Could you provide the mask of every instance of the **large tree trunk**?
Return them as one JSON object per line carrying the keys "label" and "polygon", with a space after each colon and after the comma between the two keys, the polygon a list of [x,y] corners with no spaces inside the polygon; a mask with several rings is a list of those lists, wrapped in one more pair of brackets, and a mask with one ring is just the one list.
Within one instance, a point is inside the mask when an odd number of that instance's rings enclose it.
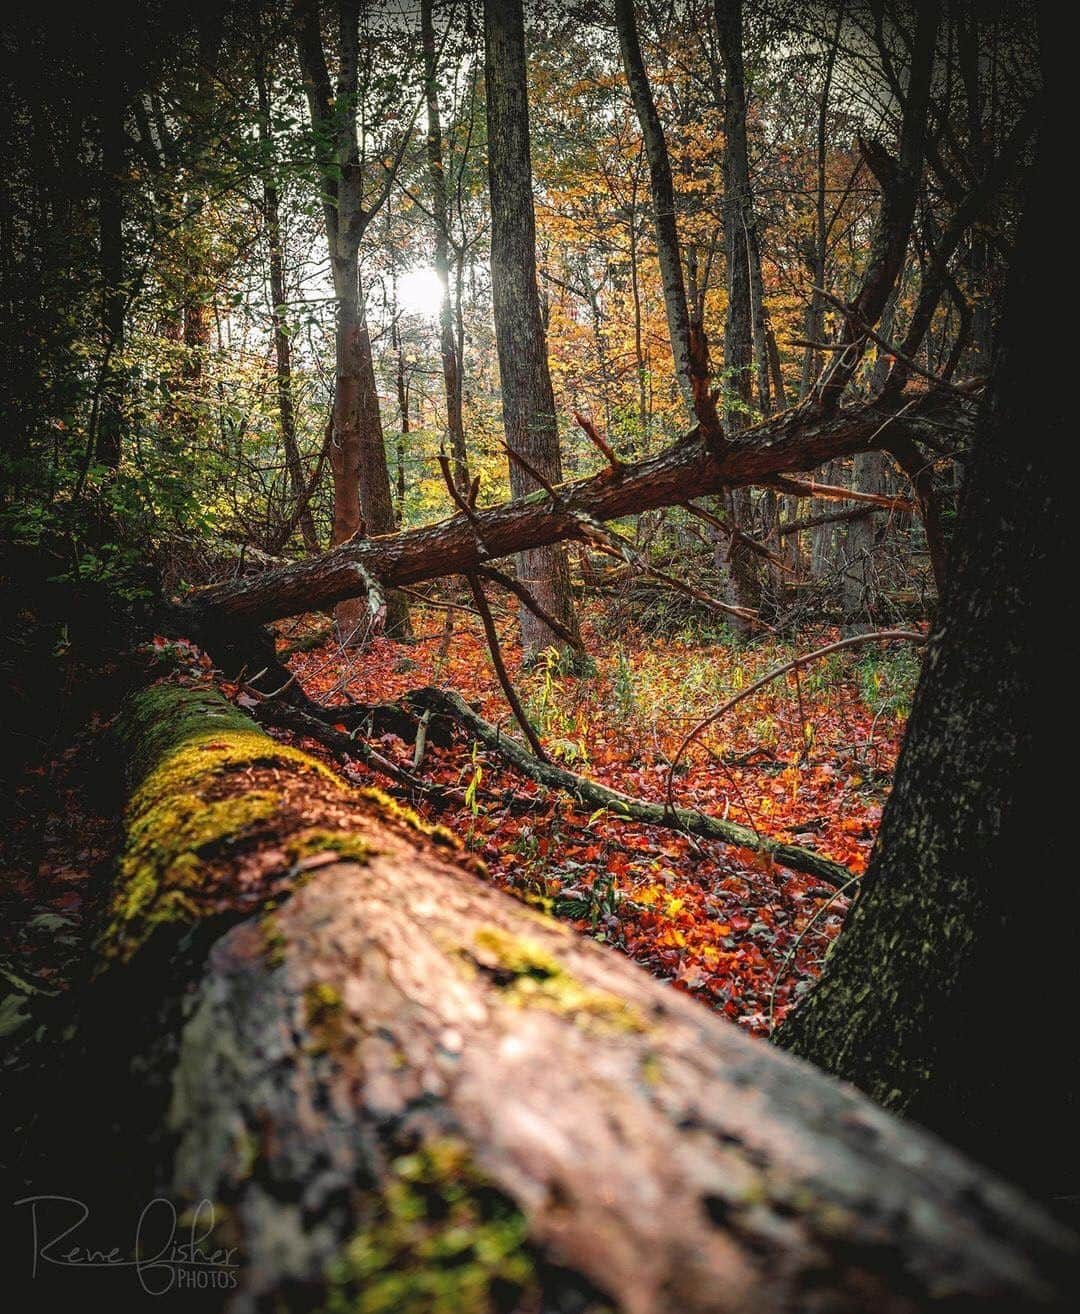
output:
{"label": "large tree trunk", "polygon": [[[88,1205],[138,1211],[155,1192],[180,1209],[201,1202],[202,1252],[233,1248],[203,1269],[235,1276],[230,1307],[477,1311],[625,1311],[629,1314],[739,1314],[764,1310],[913,1311],[937,1304],[1002,1312],[1061,1307],[1075,1239],[1007,1186],[982,1174],[937,1140],[898,1122],[859,1096],[741,1032],[618,956],[494,889],[462,865],[456,844],[375,794],[350,790],[312,758],[274,743],[214,693],[163,685],[134,696],[120,719],[132,786],[116,887],[100,942],[101,970],[87,994],[78,1034],[85,1061],[67,1067],[65,1091],[78,1084],[77,1102],[56,1091],[61,1153],[77,1149]],[[74,1222],[70,1200],[35,1203],[38,1245]],[[176,1272],[162,1263],[122,1278],[176,1286]]]}
{"label": "large tree trunk", "polygon": [[[491,207],[491,266],[493,301],[506,443],[531,469],[510,457],[510,486],[515,497],[523,498],[543,487],[532,471],[551,484],[562,481],[557,419],[537,286],[535,236],[522,0],[488,0],[484,7],[488,142],[488,171]],[[544,609],[575,633],[577,627],[565,549],[548,545],[519,552],[517,574]],[[523,647],[528,658],[561,641],[533,612],[522,606],[520,617]]]}
{"label": "large tree trunk", "polygon": [[[1080,1073],[1076,1045],[1060,1032],[1055,1001],[1076,998],[1080,918],[1066,820],[1075,809],[1072,778],[1053,767],[1071,732],[1061,721],[1060,685],[1046,669],[1046,624],[1062,635],[1074,633],[1074,591],[1061,583],[1075,536],[1072,489],[1057,467],[1056,451],[1070,440],[1071,420],[1064,397],[1038,384],[1053,372],[1048,339],[1031,331],[1056,276],[1056,256],[1067,236],[1051,170],[1065,142],[1043,141],[1041,165],[1015,254],[1015,273],[997,368],[971,455],[950,573],[876,849],[855,905],[822,977],[782,1032],[782,1044],[860,1085],[881,1102],[929,1125],[984,1160],[1045,1191],[1075,1195],[1080,1172],[1075,1129]],[[1012,964],[1024,961],[1027,945],[1036,950],[1033,978],[1013,977]]]}

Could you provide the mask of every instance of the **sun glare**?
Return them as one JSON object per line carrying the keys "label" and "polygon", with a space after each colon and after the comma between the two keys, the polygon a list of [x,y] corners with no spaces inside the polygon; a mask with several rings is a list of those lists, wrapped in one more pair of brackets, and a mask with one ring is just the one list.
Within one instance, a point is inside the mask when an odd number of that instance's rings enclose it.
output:
{"label": "sun glare", "polygon": [[408,271],[398,280],[397,293],[399,308],[403,313],[434,319],[438,317],[442,296],[442,285],[434,268],[430,267],[419,267]]}

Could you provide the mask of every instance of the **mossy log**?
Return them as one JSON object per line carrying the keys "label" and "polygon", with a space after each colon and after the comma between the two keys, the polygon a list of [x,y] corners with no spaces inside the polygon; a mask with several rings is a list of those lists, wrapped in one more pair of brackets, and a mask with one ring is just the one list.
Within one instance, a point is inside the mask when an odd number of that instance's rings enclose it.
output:
{"label": "mossy log", "polygon": [[[807,1066],[758,1042],[621,957],[489,886],[452,839],[377,794],[351,790],[311,757],[276,743],[213,693],[161,686],[133,697],[120,721],[132,768],[126,840],[102,937],[98,987],[139,980],[109,994],[109,1025],[136,1076],[141,1116],[157,1106],[164,1135],[138,1141],[156,1157],[157,1189],[180,1206],[210,1199],[216,1207],[215,1245],[235,1247],[239,1288],[224,1295],[234,1309],[310,1309],[478,1314],[489,1311],[731,1312],[1059,1308],[1074,1252],[1069,1235],[1033,1204],[926,1135]],[[185,997],[166,1039],[142,1037],[132,1021],[152,981]],[[183,973],[140,973],[140,963],[164,957]],[[192,958],[192,933],[202,927],[202,949]]]}

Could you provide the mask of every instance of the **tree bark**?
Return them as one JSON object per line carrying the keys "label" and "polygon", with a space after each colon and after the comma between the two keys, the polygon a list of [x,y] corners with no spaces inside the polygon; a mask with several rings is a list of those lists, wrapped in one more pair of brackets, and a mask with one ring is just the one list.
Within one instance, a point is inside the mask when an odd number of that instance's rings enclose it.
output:
{"label": "tree bark", "polygon": [[[260,62],[256,75],[259,115],[260,144],[264,152],[263,205],[269,263],[269,273],[276,368],[275,380],[280,428],[293,504],[300,509],[296,520],[305,549],[310,553],[318,553],[320,545],[309,503],[309,496],[297,442],[295,410],[292,387],[291,342],[286,325],[284,259],[280,214],[279,192],[273,174],[274,163],[270,155],[273,140],[266,66]],[[273,545],[277,551],[284,546],[284,541]],[[286,524],[290,523],[293,516],[286,516]]]}
{"label": "tree bark", "polygon": [[[924,420],[934,434],[942,422],[963,426],[966,403],[951,392],[933,391],[911,398],[902,409],[895,399],[885,410],[873,403],[843,408],[830,415],[801,411],[776,416],[725,443],[719,454],[695,430],[657,456],[555,488],[556,498],[544,490],[521,499],[455,516],[438,524],[361,542],[248,579],[206,587],[162,619],[166,624],[197,629],[214,620],[238,624],[258,623],[331,605],[343,598],[363,596],[372,577],[389,588],[453,574],[465,574],[490,561],[519,551],[596,533],[591,524],[679,503],[726,487],[775,481],[780,491],[814,493],[818,485],[779,479],[783,472],[814,469],[833,457],[871,448],[892,433],[918,436]],[[858,496],[838,489],[839,496]]]}
{"label": "tree bark", "polygon": [[434,229],[434,265],[441,287],[439,312],[440,348],[444,380],[448,432],[455,480],[461,489],[467,489],[470,481],[463,418],[462,362],[459,358],[450,298],[449,213],[439,102],[439,88],[432,0],[421,0],[421,31],[423,48],[427,123],[426,147]]}
{"label": "tree bark", "polygon": [[[334,502],[331,546],[337,546],[363,533],[373,535],[392,533],[395,521],[370,341],[361,292],[359,272],[359,244],[375,210],[365,209],[356,122],[359,54],[359,0],[338,0],[338,67],[336,90],[332,86],[322,38],[318,7],[314,0],[296,0],[297,44],[315,139],[315,152],[324,199],[324,214],[336,303],[334,431],[330,457],[334,481]],[[337,607],[336,622],[341,643],[364,643],[371,628],[365,609],[356,600],[345,600]],[[395,593],[387,599],[386,628],[392,633],[408,629],[408,612],[403,598]]]}
{"label": "tree bark", "polygon": [[974,1168],[943,1144],[733,1027],[620,957],[494,889],[462,866],[460,848],[371,791],[350,791],[318,762],[269,739],[214,693],[165,685],[134,696],[120,719],[132,790],[118,875],[78,1033],[84,1061],[66,1068],[65,1091],[78,1082],[78,1102],[55,1090],[62,1150],[78,1149],[95,1206],[105,1192],[138,1208],[155,1192],[176,1207],[203,1205],[204,1252],[227,1247],[237,1283],[229,1307],[589,1311],[702,1314],[805,1308],[906,1314],[938,1303],[1003,1312],[1064,1308],[1076,1239],[1009,1187]]}
{"label": "tree bark", "polygon": [[[488,140],[488,171],[491,207],[491,267],[493,302],[506,443],[532,470],[511,458],[509,469],[513,496],[523,499],[543,486],[531,470],[553,485],[561,482],[562,472],[557,421],[537,285],[535,236],[522,0],[487,0],[484,7]],[[576,634],[577,628],[565,549],[545,544],[518,553],[517,576],[537,598],[543,608]],[[560,646],[559,637],[525,607],[519,612],[523,647],[529,659],[551,645]]]}
{"label": "tree bark", "polygon": [[[1049,109],[1030,203],[1020,232],[998,363],[971,454],[948,580],[877,845],[854,908],[819,981],[781,1032],[781,1043],[859,1085],[880,1102],[936,1129],[980,1158],[1045,1193],[1075,1193],[1080,1174],[1074,1129],[1080,1075],[1076,1047],[1061,1037],[1051,1001],[1074,996],[1080,919],[1075,882],[1057,877],[1071,868],[1065,819],[1075,807],[1071,782],[1047,767],[1070,732],[1062,722],[1059,685],[1046,668],[1044,628],[1050,615],[1062,634],[1073,634],[1075,595],[1060,582],[1076,534],[1071,491],[1051,455],[1072,423],[1062,395],[1030,385],[1053,370],[1054,345],[1030,329],[1056,276],[1056,253],[1068,236],[1055,193],[1053,165],[1066,141],[1056,114]],[[1007,973],[1035,925],[1032,910],[1045,909],[1053,923],[1038,930],[1038,1005]],[[1002,1063],[1002,1035],[1010,1035],[1008,1063]]]}

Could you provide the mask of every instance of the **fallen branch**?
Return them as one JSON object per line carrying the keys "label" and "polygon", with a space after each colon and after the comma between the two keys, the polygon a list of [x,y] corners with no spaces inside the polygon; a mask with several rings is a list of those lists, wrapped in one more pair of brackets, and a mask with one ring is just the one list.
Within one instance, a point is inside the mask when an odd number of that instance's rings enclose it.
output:
{"label": "fallen branch", "polygon": [[584,646],[579,636],[575,635],[567,626],[543,607],[530,590],[516,579],[492,567],[484,567],[476,569],[475,574],[498,584],[518,597],[525,607],[539,619],[569,647],[578,652],[584,652]]}
{"label": "fallen branch", "polygon": [[496,629],[481,586],[475,574],[470,573],[466,577],[472,591],[477,610],[480,615],[493,665],[498,679],[511,710],[522,729],[537,759],[546,763],[547,758],[542,745],[517,695],[504,663]]}
{"label": "fallen branch", "polygon": [[854,521],[866,518],[883,509],[870,506],[858,506],[849,509],[809,516],[794,520],[780,526],[778,532],[781,537],[827,524]]}
{"label": "fallen branch", "polygon": [[885,425],[893,439],[901,433],[918,439],[927,423],[966,420],[966,403],[953,394],[934,390],[914,395],[905,405],[898,399],[842,408],[829,415],[789,410],[727,440],[719,450],[709,449],[696,429],[658,455],[623,467],[617,480],[607,468],[595,476],[475,511],[475,523],[462,512],[436,525],[351,542],[318,557],[296,562],[245,580],[230,581],[204,588],[162,616],[163,627],[197,639],[214,617],[250,624],[323,608],[366,590],[355,564],[361,564],[388,588],[470,571],[488,562],[477,540],[477,529],[492,559],[588,534],[592,525],[667,506],[728,487],[745,485],[776,486],[781,477],[796,495],[830,495],[849,500],[862,500],[847,489],[823,493],[823,485],[800,485],[789,472],[813,469],[830,459],[873,447]]}
{"label": "fallen branch", "polygon": [[456,692],[429,687],[407,693],[402,700],[406,705],[430,709],[456,721],[488,748],[504,757],[517,771],[540,784],[564,791],[591,809],[605,808],[618,817],[768,854],[779,864],[814,876],[834,888],[852,879],[852,873],[840,864],[810,850],[758,835],[750,828],[691,809],[638,799],[546,761],[541,763],[529,753],[525,746],[480,716]]}
{"label": "fallen branch", "polygon": [[764,481],[766,486],[791,496],[854,502],[890,509],[910,512],[915,510],[914,502],[905,498],[868,492],[806,480],[799,480],[785,474]]}
{"label": "fallen branch", "polygon": [[322,720],[286,703],[267,700],[253,709],[256,719],[262,723],[277,726],[320,743],[342,760],[355,759],[410,791],[435,797],[441,797],[445,791],[439,786],[431,783],[398,766],[372,748],[355,732],[351,734],[340,730]]}

